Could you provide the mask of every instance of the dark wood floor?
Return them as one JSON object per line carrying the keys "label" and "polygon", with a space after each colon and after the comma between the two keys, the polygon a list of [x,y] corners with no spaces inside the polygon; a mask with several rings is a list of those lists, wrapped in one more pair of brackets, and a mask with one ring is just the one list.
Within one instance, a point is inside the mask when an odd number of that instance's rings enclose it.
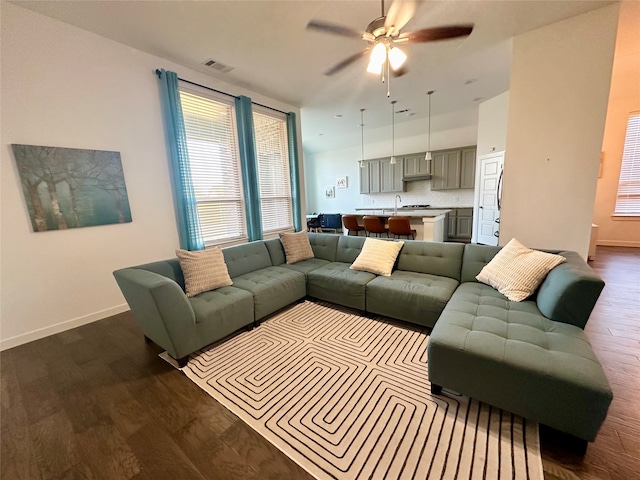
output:
{"label": "dark wood floor", "polygon": [[[311,479],[305,472],[179,372],[157,357],[159,348],[145,343],[129,313],[125,313],[0,353],[1,406],[0,419],[1,426],[0,475],[2,479],[239,479]],[[543,459],[546,479],[633,479],[639,477],[640,465],[640,249],[600,248],[593,266],[608,283],[586,330],[613,386],[615,398],[601,432],[584,457],[574,456],[555,444],[554,435],[543,436]]]}

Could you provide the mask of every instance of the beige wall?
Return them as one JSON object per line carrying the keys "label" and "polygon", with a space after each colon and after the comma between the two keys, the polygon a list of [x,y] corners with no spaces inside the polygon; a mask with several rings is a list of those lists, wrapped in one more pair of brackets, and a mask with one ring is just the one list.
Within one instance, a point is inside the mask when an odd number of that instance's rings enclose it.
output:
{"label": "beige wall", "polygon": [[502,151],[506,150],[507,130],[507,123],[509,103],[509,90],[503,93],[483,102],[479,106],[477,148],[478,146],[477,155],[480,156],[489,154],[493,152]]}
{"label": "beige wall", "polygon": [[514,38],[509,101],[508,126],[504,175],[504,188],[500,243],[505,244],[514,236],[530,247],[574,250],[587,258],[599,161],[607,106],[619,6],[613,5],[532,31]]}
{"label": "beige wall", "polygon": [[[115,269],[174,256],[178,241],[168,171],[168,162],[157,79],[153,72],[157,67],[172,70],[188,79],[234,94],[244,94],[263,104],[299,114],[298,109],[228,84],[158,57],[152,56],[6,2],[1,2],[1,135],[0,140],[1,172],[1,246],[0,348],[6,348],[102,318],[127,309],[125,302],[112,276]],[[33,233],[11,149],[11,143],[120,151],[133,221],[133,223]]]}
{"label": "beige wall", "polygon": [[595,204],[594,221],[599,227],[598,245],[640,246],[640,217],[612,217],[614,211],[627,123],[629,113],[640,111],[640,1],[626,1],[621,4],[618,30],[603,144],[602,145],[603,158],[600,178],[598,178]]}

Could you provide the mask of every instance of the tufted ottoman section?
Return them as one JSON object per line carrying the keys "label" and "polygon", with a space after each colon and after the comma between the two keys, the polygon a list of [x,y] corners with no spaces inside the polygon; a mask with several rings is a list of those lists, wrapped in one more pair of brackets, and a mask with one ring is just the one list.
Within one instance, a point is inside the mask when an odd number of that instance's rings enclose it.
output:
{"label": "tufted ottoman section", "polygon": [[256,321],[306,296],[306,278],[304,273],[278,266],[270,266],[232,278],[233,286],[248,291],[253,295],[254,313]]}
{"label": "tufted ottoman section", "polygon": [[439,386],[443,386],[512,412],[588,441],[593,441],[604,419],[613,396],[602,368],[594,354],[583,330],[576,326],[549,320],[541,314],[534,301],[512,302],[491,287],[479,283],[469,282],[460,285],[447,305],[431,333],[428,349],[428,365],[430,381],[437,391]]}

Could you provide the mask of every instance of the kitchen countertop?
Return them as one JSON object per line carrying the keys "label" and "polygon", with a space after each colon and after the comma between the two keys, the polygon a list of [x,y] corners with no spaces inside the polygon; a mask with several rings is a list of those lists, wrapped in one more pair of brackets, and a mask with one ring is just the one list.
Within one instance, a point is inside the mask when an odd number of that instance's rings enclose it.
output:
{"label": "kitchen countertop", "polygon": [[[424,208],[406,207],[398,207],[398,212],[404,212],[420,210],[451,210],[456,209],[475,208],[472,206],[458,206],[454,207],[446,206],[439,206],[437,207],[433,206]],[[355,211],[369,211],[378,210],[393,211],[395,207],[376,207],[372,206],[370,207],[361,207],[355,208]]]}
{"label": "kitchen countertop", "polygon": [[[428,209],[415,210],[403,209],[398,209],[398,215],[403,216],[419,218],[426,217],[435,217],[449,213],[452,209],[433,209]],[[386,209],[374,208],[372,209],[356,209],[356,213],[350,213],[360,216],[371,214],[371,215],[390,216],[394,215],[394,208]],[[342,214],[350,214],[346,212]]]}

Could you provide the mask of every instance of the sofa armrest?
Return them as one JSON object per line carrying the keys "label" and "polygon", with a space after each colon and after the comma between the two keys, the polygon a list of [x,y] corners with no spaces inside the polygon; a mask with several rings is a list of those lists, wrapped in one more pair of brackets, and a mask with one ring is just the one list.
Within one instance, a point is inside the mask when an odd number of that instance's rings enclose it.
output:
{"label": "sofa armrest", "polygon": [[541,313],[552,320],[575,325],[584,329],[591,313],[604,286],[604,282],[586,263],[576,252],[563,251],[558,253],[566,258],[566,262],[555,267],[547,276],[541,285],[537,297],[537,306]]}
{"label": "sofa armrest", "polygon": [[195,313],[186,295],[182,289],[175,281],[156,273],[136,268],[127,268],[114,271],[114,276],[138,324],[146,336],[165,349],[177,359],[178,354],[173,339],[180,338],[180,333],[194,328],[195,324]]}

